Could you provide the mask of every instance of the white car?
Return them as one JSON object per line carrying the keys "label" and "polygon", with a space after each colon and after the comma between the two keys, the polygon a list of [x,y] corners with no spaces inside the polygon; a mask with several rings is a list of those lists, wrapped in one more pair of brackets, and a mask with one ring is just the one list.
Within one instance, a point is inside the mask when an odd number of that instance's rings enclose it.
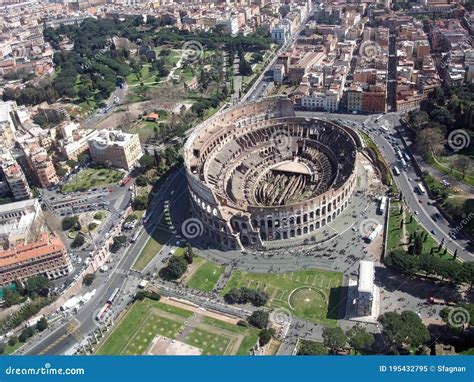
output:
{"label": "white car", "polygon": [[418,215],[420,213],[416,210],[414,211],[415,215]]}

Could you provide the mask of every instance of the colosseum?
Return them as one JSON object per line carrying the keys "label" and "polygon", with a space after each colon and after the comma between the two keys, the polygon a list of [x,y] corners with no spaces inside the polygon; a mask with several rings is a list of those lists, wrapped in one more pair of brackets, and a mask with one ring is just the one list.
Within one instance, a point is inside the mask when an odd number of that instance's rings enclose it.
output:
{"label": "colosseum", "polygon": [[316,237],[325,225],[332,222],[348,205],[356,184],[356,164],[358,152],[362,145],[359,135],[349,128],[327,120],[296,116],[292,101],[284,97],[270,97],[255,102],[243,103],[219,113],[196,128],[186,142],[184,156],[192,214],[201,221],[205,234],[224,249],[267,248],[268,242],[295,238]]}

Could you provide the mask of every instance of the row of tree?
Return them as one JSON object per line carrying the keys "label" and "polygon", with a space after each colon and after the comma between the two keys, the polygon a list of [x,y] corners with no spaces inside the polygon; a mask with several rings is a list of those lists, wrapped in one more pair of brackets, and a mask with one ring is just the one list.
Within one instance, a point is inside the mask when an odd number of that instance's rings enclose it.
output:
{"label": "row of tree", "polygon": [[375,340],[373,334],[368,332],[366,329],[359,325],[356,325],[345,332],[339,327],[329,328],[324,328],[322,333],[323,343],[306,340],[300,340],[297,353],[299,355],[318,355],[337,354],[340,350],[345,348],[348,344],[360,354],[370,354]]}
{"label": "row of tree", "polygon": [[225,301],[230,304],[243,304],[250,303],[255,306],[262,306],[266,304],[269,297],[267,293],[261,290],[257,289],[253,289],[245,287],[239,288],[232,288],[224,297]]}
{"label": "row of tree", "polygon": [[474,262],[465,262],[461,263],[454,260],[448,260],[429,254],[411,255],[400,249],[392,250],[389,255],[385,257],[384,261],[387,266],[391,266],[398,269],[403,272],[409,274],[415,274],[436,275],[443,280],[452,282],[456,284],[469,284],[471,289],[474,283]]}

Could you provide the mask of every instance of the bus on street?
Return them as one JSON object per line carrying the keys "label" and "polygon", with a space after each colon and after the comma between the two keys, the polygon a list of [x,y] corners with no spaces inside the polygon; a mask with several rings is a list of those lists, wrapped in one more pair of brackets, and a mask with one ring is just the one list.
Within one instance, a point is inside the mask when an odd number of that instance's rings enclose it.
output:
{"label": "bus on street", "polygon": [[425,194],[426,191],[422,183],[418,183],[417,186],[417,192],[418,190],[419,194],[423,195],[421,194]]}

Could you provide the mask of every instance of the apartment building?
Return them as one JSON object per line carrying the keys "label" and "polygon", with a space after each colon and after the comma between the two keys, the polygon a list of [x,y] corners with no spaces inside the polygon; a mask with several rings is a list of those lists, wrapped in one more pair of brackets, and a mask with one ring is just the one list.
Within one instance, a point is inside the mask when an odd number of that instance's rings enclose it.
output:
{"label": "apartment building", "polygon": [[132,169],[135,166],[142,155],[142,150],[138,134],[130,134],[115,130],[101,130],[98,134],[88,140],[89,149],[92,160],[97,163],[124,169],[128,171]]}
{"label": "apartment building", "polygon": [[26,178],[21,167],[20,166],[10,153],[10,152],[0,147],[0,172],[3,176],[6,183],[15,200],[23,200],[31,198],[32,194]]}
{"label": "apartment building", "polygon": [[0,286],[4,286],[9,284],[16,280],[22,281],[34,276],[42,275],[52,279],[64,276],[70,273],[73,268],[71,263],[65,246],[57,236],[44,232],[33,242],[15,245],[5,250],[0,250]]}
{"label": "apartment building", "polygon": [[42,231],[44,224],[44,216],[39,201],[36,199],[30,199],[28,200],[0,205],[0,248],[5,249],[18,244],[23,243],[23,244],[29,241]]}

